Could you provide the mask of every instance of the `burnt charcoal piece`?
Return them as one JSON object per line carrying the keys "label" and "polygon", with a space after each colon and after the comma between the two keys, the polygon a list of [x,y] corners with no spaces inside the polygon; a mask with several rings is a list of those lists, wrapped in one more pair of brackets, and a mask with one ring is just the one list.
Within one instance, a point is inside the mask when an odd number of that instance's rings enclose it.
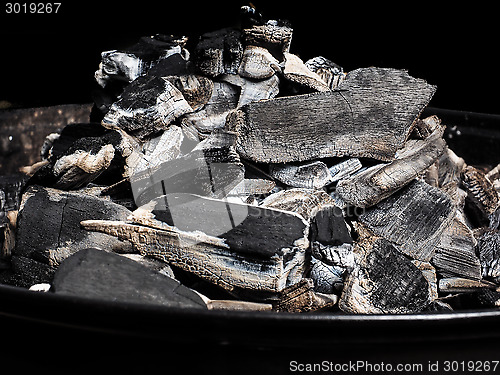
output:
{"label": "burnt charcoal piece", "polygon": [[403,148],[397,151],[395,160],[388,164],[378,164],[368,169],[338,183],[336,191],[342,199],[351,204],[358,207],[369,207],[374,205],[392,194],[396,191],[410,182],[434,163],[437,158],[443,153],[445,146],[445,142],[442,138],[443,128],[439,128],[430,136],[424,140],[409,140]]}
{"label": "burnt charcoal piece", "polygon": [[24,193],[20,211],[18,215],[16,241],[16,245],[13,255],[30,258],[52,266],[57,266],[63,259],[84,248],[91,247],[101,247],[124,252],[129,251],[130,245],[108,235],[91,233],[81,228],[80,221],[88,219],[104,219],[125,220],[131,212],[122,206],[101,198],[79,192],[66,192],[59,190],[37,186],[31,186]]}
{"label": "burnt charcoal piece", "polygon": [[230,111],[236,108],[238,101],[238,92],[237,88],[230,84],[225,82],[213,82],[213,89],[211,95],[205,105],[200,109],[195,112],[187,114],[182,118],[181,122],[182,126],[194,127],[195,133],[201,139],[209,134],[215,129],[219,129],[224,128],[227,116]]}
{"label": "burnt charcoal piece", "polygon": [[160,61],[172,55],[177,54],[187,58],[187,51],[183,48],[187,41],[186,37],[180,37],[157,34],[151,37],[143,37],[134,45],[123,50],[114,50],[102,52],[99,68],[95,73],[95,79],[100,86],[105,87],[111,82],[115,81],[129,83],[145,73]]}
{"label": "burnt charcoal piece", "polygon": [[198,294],[168,276],[159,273],[135,261],[116,254],[92,248],[88,248],[79,251],[62,262],[55,273],[51,290],[57,294],[102,299],[109,301],[155,304],[172,307],[193,308],[206,308],[206,304]]}
{"label": "burnt charcoal piece", "polygon": [[113,129],[121,129],[134,136],[143,140],[151,134],[164,130],[177,118],[187,113],[193,112],[192,108],[184,98],[181,92],[170,82],[166,78],[146,75],[138,78],[125,88],[118,101],[111,106],[109,111],[101,122],[105,127]]}
{"label": "burnt charcoal piece", "polygon": [[333,307],[337,302],[338,298],[336,295],[330,294],[329,295],[318,293],[314,291],[314,284],[312,279],[304,278],[299,282],[284,289],[280,294],[280,296],[276,306],[276,311],[297,312],[306,312],[322,310]]}
{"label": "burnt charcoal piece", "polygon": [[104,136],[98,137],[87,137],[76,139],[70,147],[61,154],[56,157],[51,157],[50,163],[44,166],[35,173],[28,183],[32,184],[38,184],[65,190],[78,189],[97,179],[99,176],[109,168],[115,159],[115,147],[118,147],[121,137],[117,132],[110,132]]}
{"label": "burnt charcoal piece", "polygon": [[[293,246],[301,241],[306,242],[305,238],[307,225],[299,215],[269,208],[240,203],[236,203],[189,194],[178,193],[165,195],[157,199],[155,204],[148,204],[147,207],[152,207],[151,213],[155,219],[186,232],[201,231],[207,235],[222,238],[229,247],[237,252],[271,256],[283,248]],[[145,214],[144,208],[138,211],[143,215]],[[137,221],[138,219],[134,214],[133,218]]]}
{"label": "burnt charcoal piece", "polygon": [[439,280],[439,284],[438,288],[440,293],[467,293],[476,292],[482,289],[493,289],[498,288],[496,284],[489,282],[485,280],[473,280],[465,278],[455,277],[451,277],[449,278],[442,278]]}
{"label": "burnt charcoal piece", "polygon": [[27,178],[26,176],[20,174],[14,175],[0,176],[0,220],[5,217],[6,217],[9,211],[14,211],[18,210],[21,201],[22,191],[25,185]]}
{"label": "burnt charcoal piece", "polygon": [[318,210],[312,220],[310,229],[311,237],[311,241],[317,241],[323,244],[336,246],[346,243],[352,244],[353,240],[350,234],[349,229],[344,219],[342,211],[340,208],[334,205],[330,205]]}
{"label": "burnt charcoal piece", "polygon": [[432,97],[436,88],[422,80],[411,77],[404,71],[394,69],[374,68],[364,68],[350,72],[338,90],[278,98],[247,104],[240,109],[237,115],[231,117],[229,125],[239,133],[237,149],[243,157],[259,162],[274,163],[309,160],[318,158],[347,156],[356,157],[366,157],[384,161],[392,161],[398,149],[403,146],[411,131],[413,123]]}
{"label": "burnt charcoal piece", "polygon": [[289,186],[300,188],[316,189],[320,189],[331,182],[331,174],[326,164],[320,161],[315,161],[313,162],[308,162],[297,164],[274,164],[270,165],[270,175],[274,178]]}
{"label": "burnt charcoal piece", "polygon": [[416,180],[376,205],[368,209],[359,216],[359,221],[376,234],[393,243],[398,250],[412,258],[428,262],[434,254],[436,245],[440,239],[442,233],[450,224],[455,217],[456,207],[446,193],[423,182]]}
{"label": "burnt charcoal piece", "polygon": [[336,182],[346,178],[348,178],[362,168],[362,164],[360,160],[356,158],[351,158],[341,162],[330,167],[329,170],[331,177],[331,182]]}
{"label": "burnt charcoal piece", "polygon": [[238,71],[239,76],[259,80],[265,79],[269,78],[281,69],[279,65],[279,61],[272,56],[267,49],[255,46],[247,46],[243,52],[242,59]]}
{"label": "burnt charcoal piece", "polygon": [[267,79],[259,80],[248,79],[237,75],[225,75],[221,77],[221,79],[231,84],[240,88],[240,93],[237,105],[238,108],[246,104],[262,100],[274,98],[279,92],[279,85],[280,81],[277,75],[273,75]]}
{"label": "burnt charcoal piece", "polygon": [[299,57],[293,54],[289,53],[284,53],[285,62],[283,72],[283,76],[288,80],[299,85],[310,89],[314,91],[329,91],[330,87],[325,83],[321,77],[309,69]]}
{"label": "burnt charcoal piece", "polygon": [[492,224],[498,224],[498,218],[495,216],[500,214],[498,210],[500,206],[500,202],[499,196],[493,185],[483,172],[476,168],[471,166],[466,166],[462,172],[462,184],[467,193],[467,198],[465,202],[465,211],[469,218],[476,227],[487,226],[492,226]]}
{"label": "burnt charcoal piece", "polygon": [[481,264],[482,271],[482,275],[484,278],[492,280],[498,284],[500,284],[500,231],[496,230],[490,230],[482,234],[479,239],[477,247]]}
{"label": "burnt charcoal piece", "polygon": [[286,52],[289,52],[293,30],[287,21],[277,20],[270,20],[263,24],[259,25],[253,25],[250,27],[242,30],[242,34],[243,44],[246,46],[259,46],[265,48],[279,61],[283,61],[284,56],[282,55]]}
{"label": "burnt charcoal piece", "polygon": [[[141,254],[162,260],[185,271],[193,273],[205,280],[232,292],[239,293],[243,290],[245,297],[255,300],[274,296],[287,286],[297,282],[301,279],[306,271],[305,241],[300,238],[296,246],[292,244],[276,251],[269,249],[262,248],[260,253],[243,252],[229,247],[223,239],[207,235],[200,231],[190,232],[182,231],[159,221],[150,219],[146,210],[144,220],[138,220],[148,225],[134,224],[121,221],[93,220],[86,220],[81,223],[84,228],[90,231],[97,231],[109,234],[123,240],[130,241]],[[136,221],[139,215],[139,208],[135,213],[134,217]]]}
{"label": "burnt charcoal piece", "polygon": [[468,227],[462,215],[457,215],[447,228],[443,232],[437,245],[433,256],[431,262],[436,268],[439,274],[446,276],[457,276],[477,280],[481,280],[481,265],[475,250],[477,242],[475,239],[472,230]]}
{"label": "burnt charcoal piece", "polygon": [[277,193],[272,194],[262,201],[261,206],[294,212],[298,213],[302,217],[309,222],[313,219],[318,212],[324,208],[335,206],[335,201],[325,192],[321,190],[317,190],[301,188],[294,188],[292,189],[278,191]]}
{"label": "burnt charcoal piece", "polygon": [[202,73],[210,77],[215,77],[224,74],[236,74],[243,54],[243,48],[240,41],[240,31],[232,28],[226,28],[201,35],[199,40],[193,51],[193,61]]}
{"label": "burnt charcoal piece", "polygon": [[387,314],[416,313],[422,311],[437,297],[435,275],[432,276],[432,266],[419,264],[402,254],[389,242],[383,239],[375,237],[373,238],[364,238],[356,244],[354,251],[356,255],[356,263],[354,268],[347,277],[339,305],[342,311],[353,313],[378,313]]}
{"label": "burnt charcoal piece", "polygon": [[321,56],[319,56],[308,60],[305,63],[306,67],[319,76],[327,85],[330,89],[334,89],[342,82],[345,77],[342,67],[327,59]]}
{"label": "burnt charcoal piece", "polygon": [[161,164],[155,169],[152,168],[131,177],[131,181],[135,199],[138,206],[142,205],[164,194],[176,192],[184,192],[218,198],[226,197],[230,190],[243,180],[244,174],[244,168],[240,161],[238,154],[234,151],[235,133],[220,131],[214,131],[211,136],[201,142],[188,154]]}
{"label": "burnt charcoal piece", "polygon": [[11,259],[11,270],[7,271],[3,271],[7,274],[0,273],[0,280],[4,283],[24,288],[28,288],[35,284],[46,283],[51,283],[56,270],[56,268],[45,263],[21,256],[17,256],[13,255]]}
{"label": "burnt charcoal piece", "polygon": [[311,268],[309,277],[313,280],[314,284],[314,291],[321,293],[329,294],[333,294],[338,293],[339,289],[342,290],[343,282],[343,275],[345,270],[344,268],[327,264],[322,261],[312,257],[311,260]]}

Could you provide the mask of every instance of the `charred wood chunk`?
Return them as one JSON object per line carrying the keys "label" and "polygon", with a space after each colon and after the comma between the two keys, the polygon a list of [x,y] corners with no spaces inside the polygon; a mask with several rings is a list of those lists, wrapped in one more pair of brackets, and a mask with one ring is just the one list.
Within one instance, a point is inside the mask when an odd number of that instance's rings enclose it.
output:
{"label": "charred wood chunk", "polygon": [[309,69],[307,65],[297,56],[293,54],[289,53],[284,53],[285,61],[283,72],[284,77],[290,81],[313,90],[316,91],[329,91],[330,87],[326,84],[320,76]]}
{"label": "charred wood chunk", "polygon": [[478,241],[478,248],[479,258],[481,263],[482,275],[484,278],[492,280],[498,284],[500,284],[500,232],[497,230],[490,230],[482,234]]}
{"label": "charred wood chunk", "polygon": [[448,278],[441,278],[439,281],[439,293],[467,293],[476,292],[482,289],[493,289],[498,288],[496,284],[489,282],[485,280],[473,280],[465,278],[455,277]]}
{"label": "charred wood chunk", "polygon": [[152,168],[131,176],[131,182],[136,202],[138,206],[142,205],[164,194],[176,192],[183,192],[219,198],[227,196],[230,190],[243,180],[244,174],[244,168],[234,148],[236,134],[224,131],[214,131],[209,137],[201,142],[189,153],[178,158],[162,163],[156,168]]}
{"label": "charred wood chunk", "polygon": [[206,308],[206,304],[197,293],[181,284],[177,281],[165,275],[159,273],[135,261],[116,254],[92,248],[88,248],[79,251],[62,262],[55,273],[51,290],[57,294],[103,299],[110,301],[156,304],[172,307],[193,308]]}
{"label": "charred wood chunk", "polygon": [[368,169],[338,183],[336,191],[346,202],[358,207],[370,207],[391,195],[393,193],[413,180],[421,173],[431,166],[439,156],[443,153],[445,146],[445,141],[442,139],[443,129],[439,128],[435,133],[424,140],[409,140],[404,147],[396,152],[396,159],[389,164],[378,164]]}
{"label": "charred wood chunk", "polygon": [[305,273],[305,250],[303,246],[293,246],[281,249],[271,255],[245,253],[229,247],[223,239],[207,235],[201,232],[185,232],[165,224],[151,223],[157,227],[126,223],[122,221],[88,220],[82,222],[82,226],[88,230],[106,233],[121,239],[130,241],[141,254],[156,258],[178,267],[185,271],[197,274],[201,278],[232,292],[245,291],[246,297],[254,299],[260,299],[275,295],[286,287],[299,281]]}
{"label": "charred wood chunk", "polygon": [[220,237],[234,251],[240,253],[259,254],[263,256],[270,257],[284,248],[296,246],[307,246],[307,239],[308,225],[301,216],[293,213],[270,208],[262,207],[193,195],[179,193],[162,196],[152,203],[135,211],[132,217],[135,221],[145,224],[151,223],[142,219],[152,216],[154,219],[185,232],[191,232],[200,231],[209,236]]}
{"label": "charred wood chunk", "polygon": [[411,131],[413,122],[430,100],[436,88],[422,80],[411,77],[404,71],[392,69],[376,68],[364,68],[350,72],[338,90],[277,98],[273,100],[250,103],[242,107],[238,116],[231,117],[239,134],[237,149],[245,157],[259,162],[278,163],[308,160],[325,157],[349,156],[354,157],[367,157],[385,161],[393,161],[396,151],[403,146]]}
{"label": "charred wood chunk", "polygon": [[185,99],[180,91],[170,82],[166,78],[146,75],[138,78],[126,87],[119,100],[112,105],[109,111],[102,120],[102,124],[108,128],[121,129],[132,135],[140,139],[144,139],[152,134],[166,129],[170,123],[182,115],[194,111]]}
{"label": "charred wood chunk", "polygon": [[477,280],[481,279],[481,265],[475,250],[477,242],[475,239],[472,231],[468,226],[462,216],[457,214],[453,221],[446,228],[442,234],[438,243],[431,261],[441,275],[450,276],[452,275]]}
{"label": "charred wood chunk", "polygon": [[113,50],[102,52],[99,68],[95,73],[95,78],[100,86],[105,87],[111,82],[116,81],[122,81],[128,83],[143,75],[152,67],[160,61],[167,58],[172,55],[179,54],[186,58],[188,57],[187,51],[183,49],[187,41],[187,37],[177,37],[158,34],[154,36],[141,38],[137,44],[123,50]]}
{"label": "charred wood chunk", "polygon": [[304,278],[299,282],[284,289],[280,294],[280,298],[276,306],[276,311],[297,312],[307,312],[320,310],[332,307],[336,304],[338,299],[336,295],[327,295],[314,292],[314,283],[312,279]]}
{"label": "charred wood chunk", "polygon": [[455,216],[456,208],[449,196],[440,190],[420,181],[415,180],[383,201],[368,209],[359,216],[359,221],[365,225],[376,234],[392,242],[398,250],[412,258],[428,262],[434,254],[436,245],[445,229],[452,221]]}
{"label": "charred wood chunk", "polygon": [[272,194],[262,201],[261,205],[265,207],[274,208],[298,213],[302,217],[309,222],[314,218],[318,211],[326,207],[335,206],[335,201],[325,192],[321,190],[317,190],[301,188],[293,188],[295,189],[282,190],[276,193]]}
{"label": "charred wood chunk", "polygon": [[289,52],[293,31],[288,22],[279,20],[271,20],[261,25],[253,25],[250,27],[242,30],[243,45],[248,46],[250,45],[255,46],[259,46],[265,48],[279,61],[283,61],[283,55],[285,52]]}
{"label": "charred wood chunk", "polygon": [[160,135],[150,139],[143,143],[140,152],[136,153],[128,165],[132,170],[130,174],[135,175],[148,171],[155,170],[163,163],[173,160],[180,156],[181,152],[181,147],[184,136],[182,129],[176,125],[172,125]]}
{"label": "charred wood chunk", "polygon": [[309,277],[313,280],[314,284],[314,291],[321,293],[330,294],[335,294],[342,290],[343,282],[343,277],[345,270],[344,268],[338,266],[334,266],[327,264],[322,261],[312,257],[311,260],[311,268]]}
{"label": "charred wood chunk", "polygon": [[33,259],[52,266],[57,266],[64,259],[83,248],[92,247],[101,247],[118,251],[130,251],[130,245],[107,235],[89,232],[81,228],[80,221],[88,219],[106,219],[125,220],[131,212],[122,206],[105,199],[78,192],[66,192],[59,190],[37,186],[31,186],[25,192],[18,216],[16,240],[14,255]]}
{"label": "charred wood chunk", "polygon": [[242,58],[243,50],[240,40],[240,31],[232,28],[227,28],[203,34],[200,38],[194,49],[193,56],[193,61],[202,73],[210,77],[215,77],[224,74],[236,74]]}
{"label": "charred wood chunk", "polygon": [[343,68],[331,61],[321,56],[319,56],[308,60],[305,63],[306,67],[318,75],[329,88],[333,90],[343,81],[345,77],[345,73],[343,72]]}
{"label": "charred wood chunk", "polygon": [[194,126],[194,127],[200,136],[209,134],[215,129],[220,129],[224,128],[226,122],[226,118],[229,112],[237,107],[239,96],[238,89],[229,83],[223,82],[213,82],[213,88],[212,93],[206,104],[200,109],[195,112],[184,115],[182,119],[182,125],[187,126]]}
{"label": "charred wood chunk", "polygon": [[498,225],[499,218],[496,216],[500,214],[500,201],[499,196],[493,185],[483,172],[476,168],[471,166],[466,166],[462,173],[462,184],[467,193],[467,197],[465,201],[465,211],[468,217],[476,227]]}
{"label": "charred wood chunk", "polygon": [[110,167],[115,157],[115,147],[108,137],[87,137],[76,140],[68,150],[58,158],[38,170],[30,180],[30,184],[39,184],[50,187],[67,190],[78,189],[95,180]]}
{"label": "charred wood chunk", "polygon": [[238,75],[224,75],[221,79],[240,88],[239,98],[237,104],[238,108],[246,104],[266,99],[273,99],[279,92],[279,79],[276,74],[264,80],[254,80],[245,78]]}
{"label": "charred wood chunk", "polygon": [[356,158],[351,158],[341,162],[330,167],[329,170],[331,177],[331,182],[336,182],[349,177],[362,168],[362,164],[360,160]]}
{"label": "charred wood chunk", "polygon": [[353,313],[377,313],[388,314],[415,313],[423,310],[437,297],[435,273],[433,278],[425,269],[431,270],[430,266],[423,267],[400,252],[389,241],[376,237],[365,238],[357,243],[354,250],[356,255],[356,263],[354,268],[347,277],[339,304],[343,311]]}
{"label": "charred wood chunk", "polygon": [[428,117],[424,119],[418,119],[414,122],[412,135],[418,139],[425,139],[433,133],[439,128],[441,124],[441,120],[437,116],[433,115]]}
{"label": "charred wood chunk", "polygon": [[313,189],[320,189],[331,182],[331,174],[326,164],[320,161],[316,161],[310,162],[301,163],[297,165],[293,164],[272,164],[270,167],[270,175],[285,184],[293,187]]}
{"label": "charred wood chunk", "polygon": [[27,178],[23,175],[19,174],[17,175],[10,175],[0,176],[0,220],[6,217],[10,211],[18,211],[20,204],[22,195],[22,191],[25,185]]}
{"label": "charred wood chunk", "polygon": [[10,262],[11,266],[10,270],[0,272],[0,281],[3,283],[25,288],[29,288],[33,285],[43,283],[51,283],[57,268],[42,262],[22,256],[13,255]]}
{"label": "charred wood chunk", "polygon": [[256,195],[258,196],[270,194],[272,190],[276,187],[276,183],[271,180],[255,178],[245,178],[228,193],[228,196],[233,196],[244,197]]}
{"label": "charred wood chunk", "polygon": [[320,209],[319,209],[312,219],[311,224],[311,240],[319,242],[326,245],[340,245],[346,243],[352,243],[353,241],[348,227],[344,219],[343,213],[341,209],[335,205],[330,205]]}
{"label": "charred wood chunk", "polygon": [[184,98],[193,110],[195,111],[205,106],[211,97],[214,89],[214,84],[212,80],[204,76],[192,74],[182,75],[162,76],[175,86],[182,94]]}
{"label": "charred wood chunk", "polygon": [[243,52],[242,59],[238,71],[239,76],[254,79],[260,80],[269,78],[277,72],[281,70],[279,63],[269,52],[267,49],[256,46],[247,46]]}

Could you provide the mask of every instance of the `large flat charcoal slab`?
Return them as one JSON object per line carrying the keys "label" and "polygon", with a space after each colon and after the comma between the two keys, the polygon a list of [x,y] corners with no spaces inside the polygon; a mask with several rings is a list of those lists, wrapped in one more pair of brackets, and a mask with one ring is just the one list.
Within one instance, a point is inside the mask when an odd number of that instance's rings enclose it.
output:
{"label": "large flat charcoal slab", "polygon": [[172,307],[195,308],[206,308],[206,304],[197,293],[181,284],[177,281],[163,274],[157,272],[135,261],[119,255],[96,249],[90,248],[81,250],[63,261],[55,273],[51,288],[56,294],[77,296],[102,299],[109,301],[157,304]]}
{"label": "large flat charcoal slab", "polygon": [[347,277],[339,305],[343,311],[353,313],[378,313],[387,314],[416,313],[425,309],[437,296],[435,273],[433,281],[426,272],[430,265],[423,267],[400,252],[388,241],[380,238],[370,236],[357,243],[355,249],[356,263],[354,268]]}
{"label": "large flat charcoal slab", "polygon": [[16,246],[12,254],[36,260],[52,266],[57,266],[61,261],[77,251],[89,247],[96,247],[116,250],[125,252],[130,250],[130,245],[115,238],[104,234],[91,233],[81,228],[80,221],[88,219],[108,219],[125,220],[131,212],[124,207],[108,200],[79,192],[66,192],[59,190],[37,186],[31,186],[25,192],[19,213],[17,223]]}
{"label": "large flat charcoal slab", "polygon": [[[307,239],[308,225],[303,218],[294,213],[265,207],[240,203],[236,203],[189,194],[169,194],[158,198],[154,205],[148,204],[155,219],[167,224],[180,230],[189,232],[200,231],[208,235],[222,238],[231,249],[238,253],[256,254],[268,257],[280,252],[282,248],[290,248],[296,246],[306,246]],[[145,208],[134,211],[133,218],[139,221],[138,213],[144,217],[149,217]]]}
{"label": "large flat charcoal slab", "polygon": [[306,271],[306,249],[302,246],[295,246],[281,249],[270,256],[263,253],[257,254],[243,253],[229,247],[223,239],[207,235],[201,232],[185,232],[158,221],[149,219],[144,222],[154,226],[149,226],[121,221],[89,220],[82,222],[82,226],[90,231],[97,231],[109,234],[121,239],[130,241],[141,254],[162,260],[183,270],[195,274],[205,280],[232,292],[241,293],[247,298],[257,300],[274,296],[286,287],[301,280]]}
{"label": "large flat charcoal slab", "polygon": [[436,245],[446,227],[451,223],[455,216],[456,208],[450,197],[439,189],[417,180],[415,180],[408,185],[376,205],[366,209],[364,213],[359,216],[359,221],[365,225],[375,234],[392,242],[399,251],[415,259],[429,261],[434,254]]}
{"label": "large flat charcoal slab", "polygon": [[332,91],[277,98],[273,100],[250,103],[242,107],[240,113],[232,119],[234,128],[238,129],[239,137],[237,149],[245,157],[259,162],[274,163],[309,160],[318,158],[347,156],[356,157],[366,157],[389,162],[394,159],[396,150],[402,147],[410,134],[413,123],[432,97],[436,88],[423,80],[410,77],[406,71],[380,68],[363,68],[351,72],[337,90]]}

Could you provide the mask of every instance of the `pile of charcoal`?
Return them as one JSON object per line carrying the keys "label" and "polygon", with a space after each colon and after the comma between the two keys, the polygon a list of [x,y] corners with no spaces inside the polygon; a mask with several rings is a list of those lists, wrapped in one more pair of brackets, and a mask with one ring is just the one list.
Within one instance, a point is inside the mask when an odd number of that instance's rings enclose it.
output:
{"label": "pile of charcoal", "polygon": [[437,116],[420,117],[437,88],[403,70],[373,67],[360,68],[345,73],[340,66],[321,56],[305,61],[291,52],[292,26],[286,21],[264,19],[253,7],[241,7],[241,26],[222,29],[193,38],[163,35],[142,38],[130,48],[103,52],[95,77],[98,88],[89,122],[70,124],[57,133],[48,135],[41,151],[42,161],[24,170],[29,174],[18,187],[16,204],[4,213],[2,252],[9,265],[0,274],[1,282],[51,293],[194,308],[305,312],[323,310],[350,313],[411,313],[500,306],[500,165],[483,168],[468,165],[449,148],[443,136],[446,127]]}

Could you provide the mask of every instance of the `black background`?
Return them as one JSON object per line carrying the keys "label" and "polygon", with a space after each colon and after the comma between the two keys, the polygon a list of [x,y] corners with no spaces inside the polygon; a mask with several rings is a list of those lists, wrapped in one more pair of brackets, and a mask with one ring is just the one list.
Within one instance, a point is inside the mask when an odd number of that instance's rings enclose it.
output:
{"label": "black background", "polygon": [[[345,71],[368,66],[390,67],[407,69],[412,76],[422,78],[439,87],[430,105],[435,107],[487,113],[500,113],[497,92],[500,82],[498,71],[498,34],[493,5],[486,7],[477,2],[457,2],[452,7],[436,2],[381,2],[289,1],[272,2],[255,0],[253,4],[269,19],[289,19],[294,30],[291,51],[305,60],[318,55],[325,56],[343,67]],[[236,1],[124,1],[100,2],[57,0],[63,2],[57,14],[5,14],[5,2],[2,7],[0,27],[1,48],[0,61],[1,72],[0,99],[23,107],[69,103],[83,103],[92,101],[91,93],[94,83],[93,75],[99,64],[101,51],[123,48],[136,42],[139,37],[159,33],[189,35],[192,43],[200,33],[238,24],[240,6],[248,3]]]}

